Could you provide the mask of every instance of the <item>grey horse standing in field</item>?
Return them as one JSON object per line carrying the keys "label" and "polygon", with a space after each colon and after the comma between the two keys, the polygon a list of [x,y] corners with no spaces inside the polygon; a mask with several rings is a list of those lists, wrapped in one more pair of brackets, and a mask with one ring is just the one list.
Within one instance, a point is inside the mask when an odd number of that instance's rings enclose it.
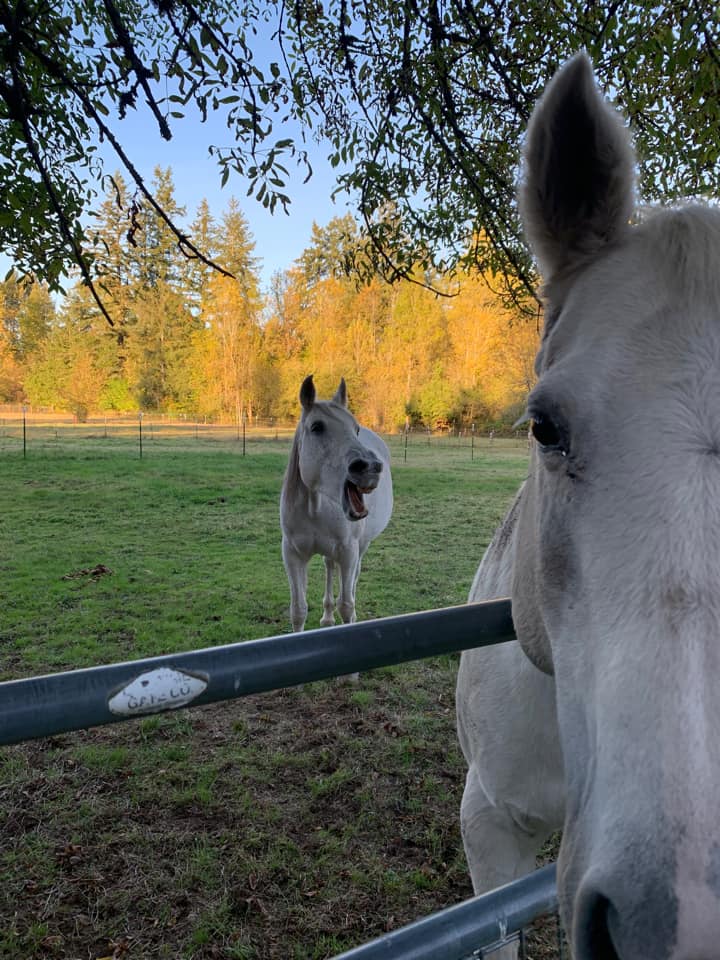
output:
{"label": "grey horse standing in field", "polygon": [[343,623],[355,622],[355,595],[362,559],[369,545],[387,526],[392,513],[393,497],[389,451],[383,440],[373,432],[359,425],[348,409],[344,378],[330,401],[317,401],[313,377],[304,379],[300,392],[301,416],[295,435],[281,493],[282,554],[291,592],[291,621],[294,632],[303,630],[307,616],[307,568],[312,555],[321,554],[325,559],[326,577],[321,626],[329,626],[335,623],[334,572],[339,569],[340,581],[337,608]]}
{"label": "grey horse standing in field", "polygon": [[472,586],[471,600],[510,595],[518,641],[462,654],[457,693],[459,736],[469,767],[460,814],[464,842],[476,892],[506,882],[534,868],[536,852],[552,829],[564,827],[558,866],[558,897],[575,960],[716,960],[720,951],[720,210],[696,204],[661,210],[632,225],[635,159],[623,122],[599,94],[588,58],[582,53],[567,63],[548,86],[529,123],[520,201],[525,228],[545,280],[545,329],[537,361],[538,383],[527,401],[534,436],[528,478],[483,559]]}

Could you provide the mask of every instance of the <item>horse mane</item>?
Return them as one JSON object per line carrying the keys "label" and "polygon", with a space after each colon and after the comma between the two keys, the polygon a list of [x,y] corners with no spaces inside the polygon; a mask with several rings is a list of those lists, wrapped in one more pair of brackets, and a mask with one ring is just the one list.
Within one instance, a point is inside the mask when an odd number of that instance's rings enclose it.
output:
{"label": "horse mane", "polygon": [[300,447],[299,436],[299,425],[295,433],[283,482],[281,497],[283,504],[291,504],[296,501],[300,493],[306,489],[300,474],[299,459],[299,451]]}
{"label": "horse mane", "polygon": [[642,219],[637,229],[645,234],[658,258],[663,274],[681,296],[720,299],[720,211],[712,206],[689,202],[687,205],[667,208],[650,214],[646,219]]}

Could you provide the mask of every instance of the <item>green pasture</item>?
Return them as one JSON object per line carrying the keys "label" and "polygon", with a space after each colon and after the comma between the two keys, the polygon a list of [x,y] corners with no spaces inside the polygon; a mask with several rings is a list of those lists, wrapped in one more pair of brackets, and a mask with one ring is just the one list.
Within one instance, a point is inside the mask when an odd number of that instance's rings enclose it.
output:
{"label": "green pasture", "polygon": [[[372,671],[354,687],[328,682],[30,743],[0,751],[0,959],[63,958],[75,960],[175,958],[323,958],[470,894],[457,823],[464,768],[455,742],[453,690],[456,656]],[[141,459],[134,438],[87,437],[76,432],[27,446],[25,459],[16,436],[0,437],[0,678],[7,679],[278,634],[288,630],[288,591],[280,554],[278,500],[289,444],[286,437],[249,440],[243,457],[237,438],[203,442],[149,441]],[[480,555],[526,470],[527,449],[519,442],[498,440],[470,452],[469,441],[411,442],[406,463],[402,437],[392,440],[396,505],[390,527],[370,548],[358,588],[358,616],[364,619],[464,602]],[[321,615],[322,563],[318,557],[311,568],[308,626],[316,626]]]}

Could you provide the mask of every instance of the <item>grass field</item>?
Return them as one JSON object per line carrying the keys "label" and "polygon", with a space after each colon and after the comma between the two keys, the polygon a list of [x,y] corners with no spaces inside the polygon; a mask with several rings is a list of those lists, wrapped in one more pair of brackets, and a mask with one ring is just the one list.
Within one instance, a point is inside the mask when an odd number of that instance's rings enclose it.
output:
{"label": "grass field", "polygon": [[[222,959],[324,958],[471,894],[457,824],[464,771],[454,734],[454,656],[373,671],[354,688],[327,682],[8,748],[0,752],[0,958]],[[279,548],[278,497],[288,449],[287,440],[257,442],[241,457],[236,443],[152,444],[141,461],[131,438],[99,443],[74,434],[22,453],[15,438],[0,438],[1,511],[0,530],[0,678],[6,679],[271,635],[288,631],[288,591]],[[358,616],[363,619],[464,602],[479,557],[526,469],[526,450],[518,443],[497,441],[470,460],[467,447],[416,443],[405,456],[399,439],[393,443],[396,508],[391,525],[368,553],[358,589]],[[322,563],[317,557],[310,576],[308,626],[316,626],[321,615]]]}

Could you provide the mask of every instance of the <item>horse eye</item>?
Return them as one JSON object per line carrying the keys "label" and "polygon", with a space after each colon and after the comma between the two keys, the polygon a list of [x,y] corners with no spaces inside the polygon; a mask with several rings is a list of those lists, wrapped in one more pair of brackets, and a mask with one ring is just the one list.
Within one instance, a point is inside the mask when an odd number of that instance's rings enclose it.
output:
{"label": "horse eye", "polygon": [[532,418],[531,431],[534,437],[541,446],[548,449],[560,449],[565,455],[566,451],[563,448],[562,438],[559,430],[556,424],[551,420],[541,416],[536,416]]}
{"label": "horse eye", "polygon": [[310,429],[312,433],[322,434],[325,430],[325,426],[324,422],[320,421],[314,421],[311,425]]}

